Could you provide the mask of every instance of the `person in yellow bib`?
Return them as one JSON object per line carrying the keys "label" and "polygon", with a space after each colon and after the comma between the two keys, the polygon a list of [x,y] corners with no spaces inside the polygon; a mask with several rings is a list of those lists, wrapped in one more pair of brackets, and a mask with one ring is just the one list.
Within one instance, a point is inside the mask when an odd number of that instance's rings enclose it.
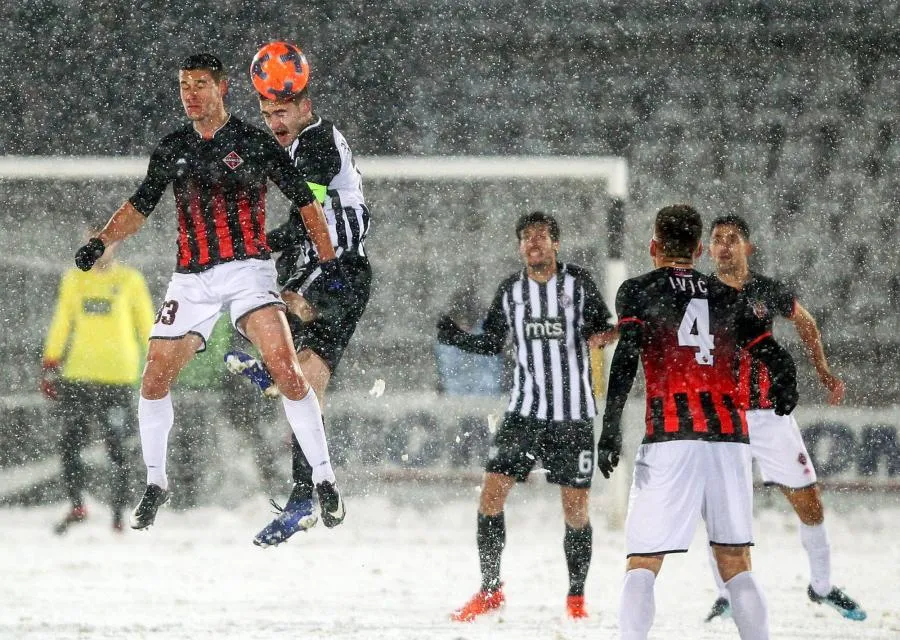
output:
{"label": "person in yellow bib", "polygon": [[128,502],[128,468],[125,441],[134,428],[134,395],[154,318],[154,310],[146,282],[138,270],[116,263],[111,245],[89,273],[73,267],[62,276],[55,310],[44,346],[40,387],[46,397],[57,402],[54,412],[61,426],[60,450],[62,461],[63,482],[72,507],[55,528],[56,533],[65,533],[70,525],[83,521],[88,516],[84,500],[86,473],[81,453],[88,441],[93,420],[97,419],[111,464],[110,500],[113,512],[113,528],[120,532],[123,527],[123,512]]}

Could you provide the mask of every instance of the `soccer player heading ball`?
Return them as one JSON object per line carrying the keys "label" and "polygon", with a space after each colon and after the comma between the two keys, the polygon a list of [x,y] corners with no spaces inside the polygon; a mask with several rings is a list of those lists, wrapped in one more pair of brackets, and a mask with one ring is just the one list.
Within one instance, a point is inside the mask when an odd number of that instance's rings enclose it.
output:
{"label": "soccer player heading ball", "polygon": [[157,205],[167,185],[172,184],[178,214],[177,267],[157,313],[142,381],[138,412],[143,454],[147,469],[147,489],[131,516],[131,527],[142,530],[154,523],[158,508],[170,498],[166,468],[166,447],[175,416],[169,390],[181,369],[205,344],[224,307],[228,309],[235,328],[256,346],[280,390],[286,416],[311,465],[320,496],[342,518],[343,510],[328,452],[318,399],[301,371],[285,319],[285,304],[277,291],[276,271],[265,232],[267,180],[272,180],[300,211],[295,221],[311,239],[319,255],[321,271],[330,288],[347,288],[334,255],[323,211],[301,174],[269,135],[229,114],[223,101],[228,85],[224,68],[218,57],[204,52],[184,59],[178,73],[181,101],[190,124],[163,138],[152,155],[146,177],[136,191],[115,213],[103,229],[76,253],[76,266],[89,271],[108,246],[137,232]]}
{"label": "soccer player heading ball", "polygon": [[[287,43],[268,43],[257,54],[251,66],[251,78],[258,92],[261,115],[278,144],[285,149],[285,154],[303,175],[326,213],[328,236],[320,240],[332,247],[348,287],[335,289],[322,271],[323,261],[316,244],[292,218],[267,235],[272,252],[281,252],[277,262],[282,297],[288,306],[288,319],[301,368],[321,402],[331,379],[363,313],[369,297],[371,271],[364,243],[370,224],[370,214],[363,195],[362,177],[356,166],[349,144],[335,125],[314,112],[307,84],[309,69],[299,48]],[[313,470],[297,439],[292,438],[293,486],[284,510],[255,536],[254,543],[265,547],[282,543],[296,533],[315,525]],[[278,395],[277,387],[265,367],[246,353],[234,352],[226,356],[228,368],[249,378],[267,395]],[[327,528],[337,526],[344,519],[322,504],[320,495],[320,513]],[[288,95],[283,92],[288,85],[296,92]]]}

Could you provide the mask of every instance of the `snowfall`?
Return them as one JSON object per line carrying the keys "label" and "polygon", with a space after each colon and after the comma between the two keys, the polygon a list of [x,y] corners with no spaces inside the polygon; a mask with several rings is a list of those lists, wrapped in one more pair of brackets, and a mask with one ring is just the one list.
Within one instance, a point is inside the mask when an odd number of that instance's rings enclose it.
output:
{"label": "snowfall", "polygon": [[[60,537],[52,534],[52,524],[65,510],[65,504],[0,509],[0,637],[20,639],[57,638],[215,638],[220,640],[278,638],[362,640],[431,640],[616,638],[618,600],[624,565],[622,530],[609,526],[601,499],[593,504],[594,552],[586,593],[590,619],[576,622],[566,620],[563,612],[567,581],[562,545],[563,525],[557,490],[540,480],[515,488],[507,506],[507,543],[502,570],[507,600],[505,608],[471,624],[452,623],[447,615],[477,590],[479,579],[475,545],[475,515],[478,481],[453,486],[419,483],[346,483],[348,515],[344,525],[330,530],[320,525],[276,548],[262,549],[251,544],[254,534],[270,517],[266,496],[260,493],[243,497],[230,507],[203,507],[186,510],[162,509],[150,531],[114,533],[104,504],[88,502],[92,517]],[[826,495],[834,581],[862,604],[870,616],[863,623],[844,620],[834,611],[806,600],[808,569],[795,521],[779,495],[759,493],[757,497],[755,572],[767,594],[772,639],[900,639],[900,504],[895,494],[865,497]],[[656,620],[650,638],[718,639],[739,637],[732,621],[703,622],[716,595],[710,575],[704,533],[700,526],[689,553],[668,557],[656,586]]]}

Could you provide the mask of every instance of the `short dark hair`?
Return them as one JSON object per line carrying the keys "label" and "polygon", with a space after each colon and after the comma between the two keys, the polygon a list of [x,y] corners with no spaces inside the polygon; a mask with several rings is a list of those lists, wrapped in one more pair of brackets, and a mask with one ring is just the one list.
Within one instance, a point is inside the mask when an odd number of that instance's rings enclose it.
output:
{"label": "short dark hair", "polygon": [[730,225],[735,227],[746,241],[750,239],[750,232],[749,225],[743,217],[735,214],[726,214],[728,215],[717,216],[712,222],[709,231],[711,235],[717,226],[724,225]]}
{"label": "short dark hair", "polygon": [[521,215],[516,224],[515,230],[517,239],[521,240],[522,234],[525,229],[530,226],[540,224],[544,224],[548,226],[550,236],[553,241],[559,241],[560,233],[558,222],[553,216],[540,211],[536,211]]}
{"label": "short dark hair", "polygon": [[663,208],[657,213],[654,228],[654,238],[658,244],[663,255],[675,258],[691,258],[699,245],[702,235],[702,220],[699,213],[691,206],[687,204],[675,204]]}
{"label": "short dark hair", "polygon": [[301,90],[285,98],[275,98],[275,99],[264,96],[257,92],[257,96],[260,101],[273,102],[292,102],[296,103],[302,100],[310,97],[308,84]]}
{"label": "short dark hair", "polygon": [[178,69],[185,71],[198,70],[207,70],[217,83],[226,77],[225,69],[220,59],[216,56],[210,53],[193,54],[185,58]]}

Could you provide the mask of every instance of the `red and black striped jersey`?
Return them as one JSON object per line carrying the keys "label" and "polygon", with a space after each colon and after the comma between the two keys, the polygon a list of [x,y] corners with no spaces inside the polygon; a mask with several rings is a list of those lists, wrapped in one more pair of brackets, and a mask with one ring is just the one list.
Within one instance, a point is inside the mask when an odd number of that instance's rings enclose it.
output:
{"label": "red and black striped jersey", "polygon": [[634,322],[640,326],[641,341],[640,354],[646,381],[646,424],[645,443],[684,439],[748,442],[747,424],[739,399],[737,361],[739,349],[766,332],[750,312],[746,301],[740,293],[717,280],[692,269],[662,268],[626,281],[619,289],[616,302],[620,327]]}
{"label": "red and black striped jersey", "polygon": [[270,250],[266,240],[265,223],[267,182],[271,180],[298,208],[308,204],[315,199],[304,178],[284,151],[270,135],[231,116],[212,138],[204,140],[191,124],[165,137],[151,155],[147,175],[130,200],[131,204],[146,217],[157,205],[167,185],[172,182],[178,220],[177,273],[197,273],[225,262],[248,259],[268,259]]}
{"label": "red and black striped jersey", "polygon": [[[771,332],[774,321],[777,316],[792,318],[796,307],[797,299],[792,289],[782,282],[750,271],[748,279],[741,290],[748,302],[752,311],[766,331]],[[772,409],[773,405],[769,393],[772,384],[770,373],[763,363],[746,352],[741,352],[739,365],[740,399],[742,405],[750,409]]]}

